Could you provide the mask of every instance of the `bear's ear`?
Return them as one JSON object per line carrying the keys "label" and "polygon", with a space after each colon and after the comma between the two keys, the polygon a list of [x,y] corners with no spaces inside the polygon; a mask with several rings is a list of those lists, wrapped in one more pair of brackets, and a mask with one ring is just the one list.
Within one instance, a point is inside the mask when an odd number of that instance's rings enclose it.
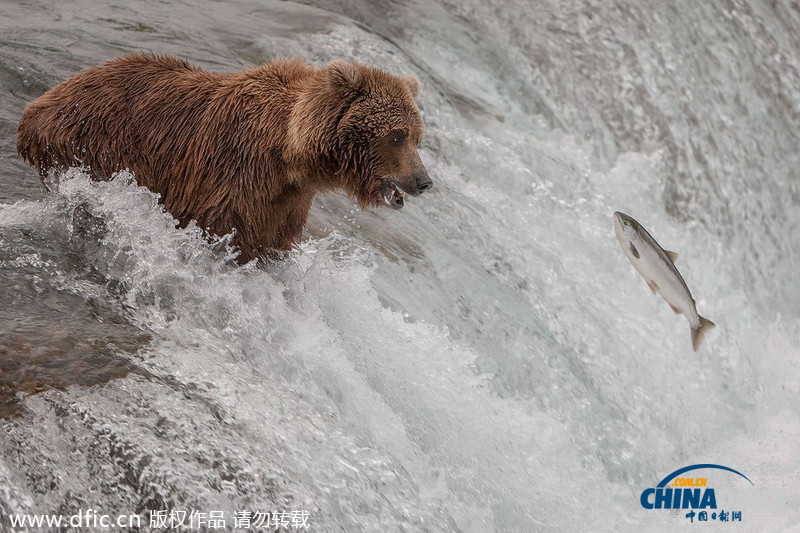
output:
{"label": "bear's ear", "polygon": [[410,90],[415,100],[417,99],[420,91],[420,83],[417,77],[412,75],[405,75],[401,79],[406,85]]}
{"label": "bear's ear", "polygon": [[357,92],[361,92],[365,82],[362,70],[358,65],[347,61],[339,60],[331,63],[327,66],[328,78],[333,86],[337,88]]}

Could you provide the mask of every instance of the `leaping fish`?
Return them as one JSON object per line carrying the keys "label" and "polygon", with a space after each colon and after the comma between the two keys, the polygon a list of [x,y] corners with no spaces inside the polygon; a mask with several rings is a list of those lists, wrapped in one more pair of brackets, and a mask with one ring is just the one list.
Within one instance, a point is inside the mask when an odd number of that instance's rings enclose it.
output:
{"label": "leaping fish", "polygon": [[620,212],[614,212],[614,225],[616,236],[627,258],[646,281],[651,290],[664,298],[676,314],[683,314],[689,322],[693,349],[696,351],[705,333],[711,328],[715,326],[713,322],[699,315],[696,309],[696,304],[684,280],[674,264],[677,259],[677,253],[664,250],[642,226],[631,217]]}

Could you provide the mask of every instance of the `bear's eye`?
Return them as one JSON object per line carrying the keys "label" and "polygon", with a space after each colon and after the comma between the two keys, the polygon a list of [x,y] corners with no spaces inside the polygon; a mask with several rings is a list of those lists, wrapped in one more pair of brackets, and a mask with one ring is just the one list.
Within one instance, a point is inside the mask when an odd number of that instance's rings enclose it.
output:
{"label": "bear's eye", "polygon": [[389,136],[389,144],[394,147],[398,147],[402,146],[405,141],[406,136],[404,132],[400,131],[394,131]]}

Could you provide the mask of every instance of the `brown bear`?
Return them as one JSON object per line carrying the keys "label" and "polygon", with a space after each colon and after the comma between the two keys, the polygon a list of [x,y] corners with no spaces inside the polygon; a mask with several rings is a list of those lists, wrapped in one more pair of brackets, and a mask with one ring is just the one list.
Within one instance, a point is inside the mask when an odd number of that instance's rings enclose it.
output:
{"label": "brown bear", "polygon": [[50,170],[60,171],[73,166],[87,167],[96,179],[106,179],[119,170],[130,169],[138,183],[157,193],[167,209],[184,226],[193,219],[210,234],[223,235],[235,230],[233,243],[240,251],[239,262],[247,262],[272,250],[289,250],[300,236],[316,192],[341,188],[363,207],[383,205],[398,209],[404,206],[404,192],[415,196],[433,186],[416,150],[425,130],[417,104],[419,81],[413,76],[398,77],[376,68],[338,60],[320,69],[298,60],[278,60],[247,71],[224,74],[205,71],[178,58],[134,53],[85,70],[45,93],[26,107],[18,127],[17,150],[45,178]]}

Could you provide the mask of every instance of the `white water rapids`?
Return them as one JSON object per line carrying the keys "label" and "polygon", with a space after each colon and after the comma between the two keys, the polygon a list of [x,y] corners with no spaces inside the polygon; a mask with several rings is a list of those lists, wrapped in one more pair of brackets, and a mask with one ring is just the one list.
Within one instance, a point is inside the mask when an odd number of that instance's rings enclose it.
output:
{"label": "white water rapids", "polygon": [[[89,507],[111,514],[163,509],[222,510],[229,518],[242,509],[306,509],[315,531],[665,531],[693,527],[681,511],[643,510],[639,495],[675,469],[697,463],[723,464],[747,475],[753,487],[715,476],[718,503],[742,510],[742,524],[707,523],[712,530],[783,531],[800,522],[800,261],[800,75],[800,16],[793,2],[680,2],[512,1],[306,2],[128,2],[126,6],[2,0],[0,8],[0,354],[15,412],[0,420],[0,513],[72,513]],[[15,126],[26,103],[76,71],[127,51],[142,49],[176,54],[212,70],[237,70],[277,57],[294,55],[319,64],[342,57],[420,77],[426,134],[420,151],[435,188],[396,211],[360,211],[340,194],[318,198],[300,251],[264,268],[231,266],[222,243],[207,244],[197,228],[177,229],[154,195],[123,176],[97,184],[73,170],[56,193],[45,194],[36,175],[15,154]],[[678,267],[697,300],[698,312],[718,324],[695,354],[686,321],[650,292],[619,249],[611,222],[617,209],[637,218],[665,248],[679,252]]]}

